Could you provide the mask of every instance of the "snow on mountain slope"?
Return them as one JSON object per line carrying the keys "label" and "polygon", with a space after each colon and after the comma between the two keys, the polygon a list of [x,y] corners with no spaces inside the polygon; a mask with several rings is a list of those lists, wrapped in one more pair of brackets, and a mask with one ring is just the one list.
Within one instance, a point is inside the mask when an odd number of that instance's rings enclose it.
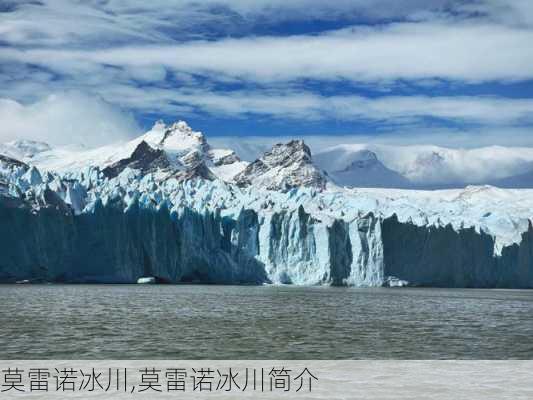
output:
{"label": "snow on mountain slope", "polygon": [[254,185],[271,190],[281,190],[286,191],[295,187],[311,187],[322,189],[326,188],[327,178],[313,163],[309,147],[301,140],[293,140],[286,144],[275,144],[270,151],[266,152],[263,156],[251,163],[239,174],[234,179],[238,186],[244,186]]}
{"label": "snow on mountain slope", "polygon": [[[224,149],[213,149],[207,142],[203,134],[192,130],[183,120],[167,126],[161,122],[157,122],[148,132],[128,142],[115,144],[89,150],[79,146],[70,146],[54,148],[37,154],[31,159],[31,163],[44,170],[62,172],[72,172],[92,166],[98,166],[103,169],[108,168],[115,169],[117,174],[127,165],[132,156],[139,157],[143,154],[152,150],[159,153],[160,167],[164,164],[162,160],[164,154],[168,162],[167,167],[177,171],[192,170],[201,170],[203,175],[212,173],[224,180],[230,180],[245,168],[248,163],[241,161],[232,150]],[[111,167],[120,165],[122,166],[120,170]],[[143,145],[139,150],[140,143],[145,143],[148,147]],[[21,159],[29,161],[25,156]]]}
{"label": "snow on mountain slope", "polygon": [[410,182],[400,174],[384,166],[375,153],[369,150],[361,150],[355,153],[349,158],[352,160],[348,166],[340,170],[329,172],[329,176],[339,185],[350,187],[377,187],[400,188],[409,188]]}
{"label": "snow on mountain slope", "polygon": [[[495,146],[473,149],[453,149],[427,145],[413,146],[396,146],[376,144],[343,144],[313,151],[313,162],[321,169],[326,171],[341,185],[357,187],[388,187],[422,189],[435,189],[484,184],[501,185],[505,187],[533,187],[533,181],[527,177],[533,167],[533,148],[511,148]],[[52,148],[43,143],[22,140],[0,145],[0,154],[36,165],[41,169],[60,172],[73,171],[92,165],[97,165],[104,168],[131,156],[139,144],[144,141],[152,147],[163,149],[171,161],[181,158],[173,165],[177,168],[184,162],[202,159],[206,166],[214,175],[229,182],[249,164],[239,159],[233,150],[212,148],[201,133],[193,131],[184,121],[167,126],[159,121],[149,132],[128,142],[115,144],[89,150],[81,146],[67,146]],[[372,152],[377,160],[368,164],[364,173],[360,173],[362,150]],[[235,145],[240,148],[248,146],[244,142]],[[164,137],[167,130],[173,133]],[[214,142],[221,142],[220,137]]]}

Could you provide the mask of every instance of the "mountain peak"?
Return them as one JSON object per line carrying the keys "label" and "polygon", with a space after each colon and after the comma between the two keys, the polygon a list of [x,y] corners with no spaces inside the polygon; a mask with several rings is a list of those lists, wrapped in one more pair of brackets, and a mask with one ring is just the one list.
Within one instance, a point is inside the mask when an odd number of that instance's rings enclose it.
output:
{"label": "mountain peak", "polygon": [[287,143],[281,143],[275,144],[269,152],[266,152],[263,158],[266,161],[270,161],[275,163],[284,162],[292,162],[296,160],[302,160],[311,161],[311,151],[309,147],[305,144],[303,140],[292,140]]}
{"label": "mountain peak", "polygon": [[340,170],[331,172],[330,177],[338,184],[344,186],[367,187],[388,187],[399,188],[408,187],[409,181],[398,173],[386,167],[379,159],[376,153],[367,149],[362,149],[353,153],[353,160],[344,168]]}
{"label": "mountain peak", "polygon": [[194,130],[184,121],[179,121],[167,126],[162,122],[158,120],[150,130],[140,137],[133,140],[126,146],[127,151],[122,151],[123,158],[114,157],[115,162],[106,166],[103,174],[110,178],[116,176],[127,167],[140,170],[142,174],[164,169],[166,176],[173,176],[179,180],[198,178],[212,180],[218,177],[228,182],[246,166],[233,151],[224,149],[212,149],[202,133]]}
{"label": "mountain peak", "polygon": [[160,119],[156,121],[152,127],[151,130],[159,130],[164,131],[162,130],[166,129],[166,125],[164,121],[161,119]]}
{"label": "mountain peak", "polygon": [[280,143],[273,146],[271,150],[267,152],[260,158],[250,164],[239,174],[234,179],[239,186],[248,186],[252,184],[260,186],[272,190],[288,190],[294,187],[304,186],[305,187],[314,187],[320,189],[324,189],[328,180],[323,173],[313,164],[310,148],[301,140],[293,140],[284,144]]}
{"label": "mountain peak", "polygon": [[181,120],[172,124],[165,129],[159,145],[163,146],[166,150],[180,152],[187,150],[199,150],[203,152],[207,152],[210,149],[202,132],[197,131],[193,131],[191,127],[184,121]]}
{"label": "mountain peak", "polygon": [[340,172],[343,172],[353,170],[359,168],[359,169],[366,168],[370,167],[377,164],[382,164],[378,159],[377,155],[372,151],[365,149],[359,151],[354,154],[354,160],[346,167]]}
{"label": "mountain peak", "polygon": [[178,130],[184,132],[193,132],[191,127],[185,121],[181,120],[178,121],[173,123],[170,127],[170,129]]}

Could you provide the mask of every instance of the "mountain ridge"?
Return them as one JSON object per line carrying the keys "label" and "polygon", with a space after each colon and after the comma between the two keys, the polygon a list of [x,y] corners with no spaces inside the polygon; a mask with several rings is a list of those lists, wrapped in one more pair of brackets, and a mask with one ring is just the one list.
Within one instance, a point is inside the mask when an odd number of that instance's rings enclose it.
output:
{"label": "mountain ridge", "polygon": [[[311,162],[319,173],[314,173],[313,169],[306,171],[317,179],[316,186],[323,186],[324,179],[317,177],[323,171],[330,183],[348,187],[383,187],[425,190],[460,188],[470,185],[490,184],[495,186],[533,188],[533,149],[497,146],[474,149],[453,149],[428,145],[412,146],[397,146],[370,144],[343,144],[319,149],[313,154]],[[151,129],[142,135],[127,142],[109,145],[94,149],[88,149],[70,146],[54,148],[44,143],[23,140],[0,145],[0,154],[37,166],[41,169],[60,172],[74,171],[85,167],[98,165],[103,169],[130,157],[140,143],[144,141],[152,147],[166,152],[168,161],[177,169],[197,169],[197,162],[204,162],[204,176],[212,175],[230,183],[239,176],[240,185],[246,185],[246,180],[242,174],[246,167],[261,159],[265,154],[250,162],[242,160],[233,149],[213,148],[202,133],[193,130],[183,120],[167,125],[158,120]],[[361,163],[361,156],[366,152],[373,155],[373,160],[368,160],[364,168]],[[291,178],[286,178],[287,188],[291,186]],[[238,148],[246,147],[244,142],[239,144]],[[273,147],[265,152],[272,152]],[[308,168],[302,163],[301,168]],[[280,185],[273,184],[273,188]]]}

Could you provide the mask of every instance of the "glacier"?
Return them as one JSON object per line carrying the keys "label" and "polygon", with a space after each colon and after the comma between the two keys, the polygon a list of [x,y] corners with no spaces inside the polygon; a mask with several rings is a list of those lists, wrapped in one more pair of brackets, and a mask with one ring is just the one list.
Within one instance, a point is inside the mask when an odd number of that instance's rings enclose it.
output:
{"label": "glacier", "polygon": [[[210,148],[201,135],[181,123],[169,128],[158,126],[113,157],[97,156],[105,163],[90,162],[67,169],[58,171],[4,156],[0,158],[0,282],[136,283],[140,277],[155,277],[159,282],[180,283],[331,285],[339,286],[376,287],[403,280],[412,286],[509,288],[533,288],[533,229],[530,218],[533,207],[533,190],[501,189],[489,186],[472,186],[461,189],[426,191],[394,189],[349,189],[336,186],[327,175],[314,166],[309,149],[300,141],[279,145],[248,168],[232,151]],[[170,135],[187,135],[188,141],[170,140]]]}
{"label": "glacier", "polygon": [[[325,284],[359,286],[383,286],[390,275],[408,281],[410,285],[460,287],[533,287],[533,270],[530,265],[533,248],[531,225],[521,234],[520,242],[502,246],[497,254],[495,237],[474,227],[455,229],[450,225],[417,225],[412,220],[401,222],[396,214],[388,216],[369,213],[334,217],[330,211],[313,214],[306,211],[305,205],[323,207],[321,195],[310,190],[296,189],[290,192],[259,195],[253,191],[247,192],[220,182],[190,181],[166,185],[154,191],[145,176],[133,186],[128,170],[116,179],[127,182],[129,193],[117,181],[93,199],[87,186],[77,181],[68,183],[62,192],[52,192],[44,182],[30,187],[43,191],[40,197],[48,199],[45,206],[21,204],[18,198],[0,200],[0,281],[86,282],[133,283],[141,276],[153,276],[169,282],[238,283],[272,283],[306,285]],[[26,173],[22,179],[35,179],[35,174]]]}

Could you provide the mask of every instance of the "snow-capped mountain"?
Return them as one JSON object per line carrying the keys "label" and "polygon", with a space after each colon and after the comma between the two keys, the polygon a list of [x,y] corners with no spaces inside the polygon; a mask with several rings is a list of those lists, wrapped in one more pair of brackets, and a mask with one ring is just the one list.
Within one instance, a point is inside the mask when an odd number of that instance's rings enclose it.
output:
{"label": "snow-capped mountain", "polygon": [[[330,171],[329,174],[335,183],[343,186],[352,187],[375,187],[398,188],[407,188],[411,186],[409,180],[398,173],[388,168],[380,161],[375,153],[369,150],[365,149],[353,153],[350,159],[350,163],[345,167],[339,170]],[[327,166],[327,162],[323,162],[323,166]]]}
{"label": "snow-capped mountain", "polygon": [[240,186],[248,186],[253,184],[269,190],[281,190],[286,191],[295,187],[314,187],[320,189],[324,189],[327,183],[327,179],[323,172],[316,167],[312,160],[311,151],[302,140],[293,140],[286,144],[275,144],[272,149],[255,161],[251,163],[239,174],[233,180]]}
{"label": "snow-capped mountain", "polygon": [[224,180],[229,180],[244,169],[248,163],[241,161],[234,151],[226,149],[217,149],[210,146],[201,132],[194,131],[183,121],[179,121],[168,126],[159,121],[148,132],[128,142],[115,144],[93,149],[76,146],[53,148],[33,154],[32,157],[20,157],[24,161],[30,162],[43,170],[61,172],[59,173],[73,172],[92,166],[98,166],[108,174],[116,176],[126,167],[139,167],[144,173],[158,168],[167,174],[180,173],[185,178],[194,176],[196,171],[206,178],[212,174]]}
{"label": "snow-capped mountain", "polygon": [[[396,146],[376,144],[347,144],[312,150],[312,163],[318,170],[327,172],[331,182],[348,187],[381,187],[425,189],[463,188],[468,185],[478,185],[489,184],[501,187],[533,188],[533,148],[511,148],[496,146],[473,149],[454,149],[435,146]],[[108,167],[132,156],[136,148],[143,141],[152,148],[162,150],[173,169],[180,169],[185,178],[191,175],[192,163],[206,179],[211,173],[229,183],[250,164],[240,159],[234,150],[212,147],[201,132],[195,132],[185,122],[181,121],[167,126],[159,121],[145,134],[130,141],[92,149],[76,146],[51,147],[45,143],[21,140],[0,145],[0,154],[38,166],[42,170],[62,172],[74,171],[90,166]],[[250,145],[243,141],[234,145],[240,150]],[[261,164],[256,160],[252,167],[262,170]],[[241,183],[245,184],[246,179],[241,175]],[[277,173],[271,170],[273,177]],[[308,171],[311,175],[315,175],[313,171]]]}
{"label": "snow-capped mountain", "polygon": [[[454,149],[435,146],[395,146],[376,144],[348,144],[334,146],[320,150],[314,157],[317,164],[332,176],[338,171],[349,170],[353,162],[357,162],[361,156],[361,151],[370,151],[385,168],[399,175],[402,179],[389,179],[391,174],[385,174],[382,178],[377,174],[372,182],[362,181],[357,174],[351,177],[340,177],[340,184],[347,186],[388,187],[422,189],[461,188],[471,184],[498,184],[501,179],[533,172],[533,148],[510,148],[495,146],[473,149]],[[520,187],[533,188],[533,180],[526,179],[525,175],[520,181]]]}
{"label": "snow-capped mountain", "polygon": [[[324,174],[318,164],[328,163],[335,172],[362,179],[361,174],[374,174],[375,179],[400,179],[385,161],[387,153],[358,148],[354,158],[354,148],[335,149],[314,159],[309,148],[301,140],[278,144],[252,163],[243,162],[230,150],[212,148],[202,134],[194,131],[183,121],[169,125],[159,123],[142,136],[128,142],[93,150],[78,148],[48,149],[17,160],[3,155],[0,161],[0,283],[21,280],[63,282],[135,282],[140,276],[152,276],[171,282],[258,283],[326,284],[362,286],[382,286],[393,278],[413,285],[467,287],[533,287],[533,191],[501,189],[489,186],[471,186],[461,189],[426,191],[383,188],[343,188],[335,184],[335,176]],[[451,156],[432,150],[404,156],[420,166],[446,165]],[[404,162],[405,171],[414,164]]]}

